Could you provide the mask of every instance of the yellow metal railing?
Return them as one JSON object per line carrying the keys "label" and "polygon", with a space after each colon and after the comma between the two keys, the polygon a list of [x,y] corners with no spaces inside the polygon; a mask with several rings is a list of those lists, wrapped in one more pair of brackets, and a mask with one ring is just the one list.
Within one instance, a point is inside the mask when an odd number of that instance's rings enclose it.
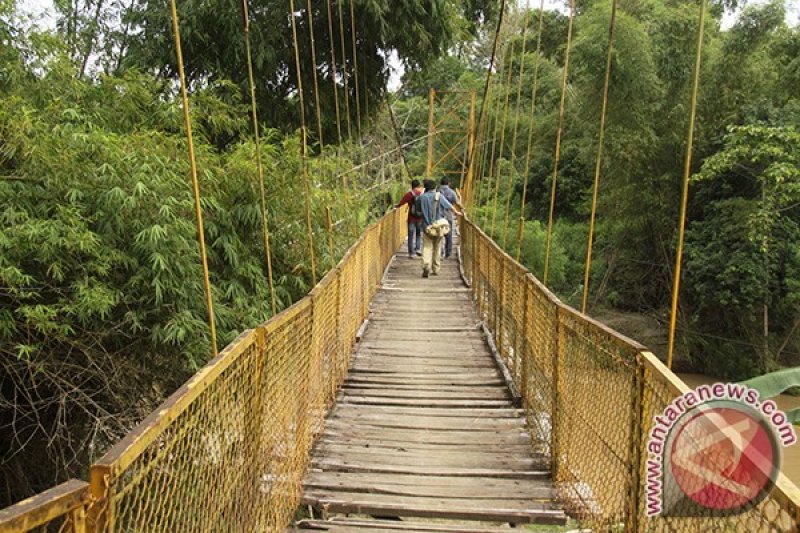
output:
{"label": "yellow metal railing", "polygon": [[0,511],[0,533],[7,533],[23,531],[57,531],[65,533],[86,533],[86,512],[90,502],[89,487],[87,482],[76,480],[71,480],[66,482]]}
{"label": "yellow metal railing", "polygon": [[301,479],[307,467],[313,438],[322,430],[323,418],[347,372],[350,352],[359,328],[368,313],[368,305],[379,286],[382,273],[406,233],[405,212],[394,210],[366,230],[335,268],[306,297],[257,328],[245,331],[94,465],[91,469],[92,506],[89,513],[91,529],[97,531],[282,531],[290,522],[301,497]]}
{"label": "yellow metal railing", "polygon": [[653,417],[661,412],[674,398],[688,390],[687,386],[642,346],[565,305],[469,220],[461,219],[461,249],[463,274],[470,286],[479,315],[491,333],[497,349],[521,395],[531,431],[534,450],[549,456],[558,493],[569,511],[583,526],[595,531],[721,531],[796,531],[800,522],[800,490],[781,474],[770,496],[745,514],[727,517],[647,518],[645,511],[645,450]]}

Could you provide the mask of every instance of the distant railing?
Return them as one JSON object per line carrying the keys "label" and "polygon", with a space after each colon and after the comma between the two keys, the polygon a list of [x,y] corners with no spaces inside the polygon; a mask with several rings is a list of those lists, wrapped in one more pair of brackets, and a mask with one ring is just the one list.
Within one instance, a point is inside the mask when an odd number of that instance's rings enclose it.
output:
{"label": "distant railing", "polygon": [[747,513],[729,517],[650,518],[645,515],[645,485],[646,445],[653,417],[664,410],[674,398],[689,390],[687,386],[642,346],[564,304],[468,219],[461,219],[461,248],[463,273],[469,284],[480,316],[489,330],[524,404],[535,450],[549,457],[558,493],[571,514],[592,531],[773,531],[784,532],[797,531],[800,520],[800,490],[781,473],[771,494]]}
{"label": "distant railing", "polygon": [[4,510],[0,516],[0,531],[26,531],[55,519],[64,522],[61,531],[148,531],[171,532],[218,531],[283,531],[290,522],[301,498],[301,481],[308,465],[310,448],[348,370],[350,352],[385,269],[406,234],[405,210],[394,210],[369,227],[339,262],[307,296],[254,330],[246,330],[90,468],[91,497],[84,482],[70,482]]}
{"label": "distant railing", "polygon": [[7,533],[25,531],[57,531],[65,533],[86,533],[86,513],[90,500],[88,483],[77,480],[71,480],[66,482],[0,511],[0,533]]}

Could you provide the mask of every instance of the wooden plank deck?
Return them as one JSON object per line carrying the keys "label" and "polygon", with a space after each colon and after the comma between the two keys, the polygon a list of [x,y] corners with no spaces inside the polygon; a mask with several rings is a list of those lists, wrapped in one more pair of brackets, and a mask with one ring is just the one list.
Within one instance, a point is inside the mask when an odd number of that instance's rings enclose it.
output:
{"label": "wooden plank deck", "polygon": [[565,523],[566,517],[557,500],[545,460],[531,453],[530,438],[522,411],[514,406],[507,385],[483,337],[467,291],[459,275],[457,259],[444,260],[440,275],[421,279],[421,263],[398,252],[384,278],[382,288],[372,303],[368,327],[356,349],[350,372],[336,405],[326,420],[325,429],[313,451],[310,470],[304,480],[303,505],[311,506],[322,520],[305,520],[292,525],[294,531],[315,531],[379,533],[385,531],[473,532],[490,531],[484,524]]}

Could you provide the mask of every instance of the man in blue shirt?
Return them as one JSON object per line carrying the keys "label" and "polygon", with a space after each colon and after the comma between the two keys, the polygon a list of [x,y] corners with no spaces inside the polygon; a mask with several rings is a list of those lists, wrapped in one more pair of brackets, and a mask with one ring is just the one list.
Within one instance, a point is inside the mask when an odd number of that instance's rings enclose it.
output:
{"label": "man in blue shirt", "polygon": [[[446,218],[446,214],[455,208],[443,195],[435,190],[437,184],[429,179],[424,181],[425,191],[418,200],[421,204],[423,215],[423,248],[422,252],[423,262],[423,268],[422,277],[427,278],[429,274],[438,275],[441,265],[441,250],[444,236],[429,234],[429,228],[436,220]],[[434,209],[438,197],[438,209],[434,213]]]}
{"label": "man in blue shirt", "polygon": [[[439,193],[449,201],[451,205],[461,207],[457,193],[449,186],[449,178],[443,177],[440,182]],[[444,237],[444,257],[447,258],[451,257],[452,253],[452,247],[454,231],[455,228],[452,210],[446,212],[445,216],[450,224],[450,232]]]}

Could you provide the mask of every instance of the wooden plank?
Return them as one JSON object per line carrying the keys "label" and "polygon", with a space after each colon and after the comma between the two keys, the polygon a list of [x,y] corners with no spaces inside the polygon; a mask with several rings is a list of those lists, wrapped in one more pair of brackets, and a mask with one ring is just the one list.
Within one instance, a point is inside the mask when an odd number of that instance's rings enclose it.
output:
{"label": "wooden plank", "polygon": [[370,426],[364,426],[354,427],[349,424],[326,423],[323,435],[329,438],[363,438],[375,440],[402,442],[424,442],[434,444],[450,444],[467,443],[500,446],[508,444],[530,444],[532,439],[527,431],[519,430],[507,430],[492,432],[453,430],[429,430],[385,428]]}
{"label": "wooden plank", "polygon": [[515,479],[480,477],[467,478],[463,477],[414,475],[406,474],[384,474],[329,472],[312,471],[308,473],[303,484],[326,486],[340,484],[353,487],[368,487],[378,484],[387,484],[398,487],[452,487],[456,485],[471,488],[483,488],[489,491],[495,490],[508,491],[523,490],[527,487],[542,487],[552,490],[553,488],[548,476],[544,474],[539,479]]}
{"label": "wooden plank", "polygon": [[553,498],[555,491],[552,487],[539,486],[525,491],[521,488],[516,490],[482,490],[478,487],[467,487],[460,485],[445,487],[413,486],[402,486],[386,484],[375,484],[355,486],[351,485],[340,486],[336,484],[329,486],[317,484],[309,481],[304,492],[304,499],[314,501],[325,500],[338,497],[347,498],[360,498],[371,501],[380,500],[393,496],[397,499],[434,499],[446,502],[461,502],[472,501],[474,505],[480,507],[486,505],[496,506],[502,505],[502,501],[527,505],[546,504]]}
{"label": "wooden plank", "polygon": [[455,455],[449,452],[435,452],[421,453],[414,451],[405,453],[366,449],[362,451],[345,451],[340,453],[329,450],[324,451],[324,459],[319,464],[335,464],[341,466],[351,465],[361,467],[373,465],[390,467],[401,469],[405,467],[415,467],[477,469],[506,470],[510,471],[523,470],[539,470],[548,466],[540,461],[536,461],[532,457],[521,454],[509,455],[495,455],[478,452],[465,452]]}
{"label": "wooden plank", "polygon": [[[428,376],[420,375],[412,382],[428,385],[437,385],[435,384],[458,386],[506,386],[498,374],[477,378],[466,374],[449,376]],[[406,384],[411,382],[408,377],[399,374],[371,373],[362,372],[364,373],[354,373],[346,378],[345,384],[364,383],[392,385],[393,384]]]}
{"label": "wooden plank", "polygon": [[[400,447],[409,451],[413,450],[422,452],[447,449],[456,453],[462,451],[487,451],[487,445],[478,443],[433,443],[409,441],[378,441],[371,439],[352,437],[334,436],[336,437],[322,437],[315,444],[315,450],[322,450],[325,444],[340,446],[352,446],[367,447],[376,449]],[[505,451],[521,453],[529,455],[533,444],[529,441],[516,443],[500,443],[496,445]]]}
{"label": "wooden plank", "polygon": [[386,398],[390,399],[451,400],[510,400],[510,396],[507,391],[499,388],[493,389],[485,389],[465,388],[461,390],[453,389],[445,391],[423,390],[369,388],[347,387],[344,392],[346,398]]}
{"label": "wooden plank", "polygon": [[387,417],[380,414],[364,414],[346,417],[333,416],[326,425],[332,428],[343,425],[349,427],[369,426],[377,428],[399,428],[450,431],[454,430],[467,432],[472,431],[476,432],[487,431],[505,431],[513,429],[522,430],[526,428],[525,423],[522,419],[514,418],[501,418],[497,419],[484,417],[471,419],[459,417],[400,416]]}
{"label": "wooden plank", "polygon": [[471,527],[460,524],[434,523],[411,522],[407,521],[371,520],[359,520],[351,518],[343,519],[335,518],[331,520],[302,520],[297,525],[301,530],[316,531],[331,531],[337,533],[343,533],[353,531],[370,533],[407,531],[414,533],[509,533],[508,528]]}
{"label": "wooden plank", "polygon": [[486,400],[454,399],[450,400],[446,399],[409,399],[387,398],[348,395],[343,400],[344,402],[367,405],[384,405],[407,406],[434,407],[468,407],[472,408],[483,407],[511,407],[512,405],[508,400]]}
{"label": "wooden plank", "polygon": [[468,408],[427,408],[384,406],[369,406],[349,405],[345,410],[335,407],[331,413],[329,418],[340,417],[347,417],[361,413],[376,414],[381,414],[385,416],[404,415],[438,416],[471,418],[524,418],[525,414],[524,410],[515,408],[472,409]]}
{"label": "wooden plank", "polygon": [[291,527],[286,531],[314,532],[329,531],[333,533],[396,533],[400,532],[423,533],[509,533],[508,529],[504,529],[480,527],[471,527],[461,524],[426,523],[376,519],[369,521],[361,521],[350,518],[344,519],[335,518],[331,520],[304,520]]}
{"label": "wooden plank", "polygon": [[388,497],[389,501],[376,501],[377,494],[368,499],[359,497],[356,493],[351,499],[338,494],[327,498],[311,501],[304,497],[302,503],[323,508],[330,513],[352,513],[379,516],[407,516],[442,519],[474,520],[510,523],[529,523],[562,524],[566,523],[566,516],[562,510],[550,509],[538,504],[521,501],[505,500],[491,503],[495,505],[477,506],[473,500],[452,500]]}
{"label": "wooden plank", "polygon": [[[467,391],[477,393],[490,393],[502,392],[506,393],[507,389],[503,386],[472,386],[445,384],[393,384],[390,389],[385,384],[366,382],[347,382],[342,386],[346,390],[358,391],[372,389],[385,391],[389,390],[403,391],[401,390],[414,391],[462,392]],[[518,416],[524,416],[522,412],[518,412]]]}
{"label": "wooden plank", "polygon": [[498,467],[506,465],[540,465],[542,460],[534,460],[527,449],[521,448],[489,450],[485,447],[481,449],[468,449],[459,445],[441,446],[437,448],[430,447],[425,449],[415,448],[398,443],[393,446],[352,445],[337,443],[322,443],[314,449],[328,458],[354,461],[359,460],[370,461],[381,460],[398,466],[408,460],[414,460],[419,462],[413,464],[420,465],[430,463],[438,466],[461,465],[478,465],[486,467]]}
{"label": "wooden plank", "polygon": [[429,466],[421,467],[412,465],[404,466],[399,466],[380,464],[359,464],[337,460],[332,460],[321,458],[314,458],[311,464],[312,469],[319,469],[324,471],[405,474],[460,477],[487,477],[513,479],[538,479],[546,475],[548,465],[527,470],[519,469],[471,468],[457,467],[433,467]]}

